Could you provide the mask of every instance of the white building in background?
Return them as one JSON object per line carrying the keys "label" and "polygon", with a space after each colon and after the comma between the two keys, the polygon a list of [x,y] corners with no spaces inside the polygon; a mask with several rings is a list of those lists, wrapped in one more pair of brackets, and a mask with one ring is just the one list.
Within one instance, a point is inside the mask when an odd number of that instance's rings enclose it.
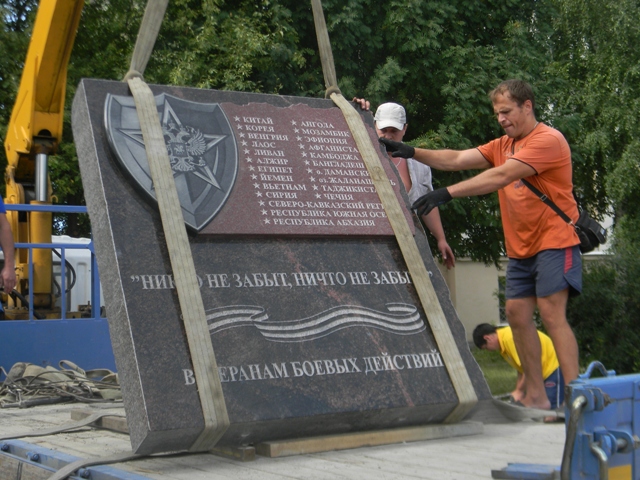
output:
{"label": "white building in background", "polygon": [[500,304],[498,294],[501,287],[499,282],[504,281],[507,260],[506,257],[500,260],[501,270],[493,265],[488,265],[465,258],[456,258],[456,267],[449,270],[439,263],[440,270],[449,288],[453,305],[465,329],[467,341],[472,342],[472,333],[475,326],[481,323],[486,323],[498,325],[500,321]]}

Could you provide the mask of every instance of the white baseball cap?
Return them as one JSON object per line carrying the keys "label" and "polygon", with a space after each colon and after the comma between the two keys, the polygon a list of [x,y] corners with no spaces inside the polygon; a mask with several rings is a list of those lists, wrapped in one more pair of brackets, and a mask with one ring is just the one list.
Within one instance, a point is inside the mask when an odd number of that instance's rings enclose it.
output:
{"label": "white baseball cap", "polygon": [[377,109],[374,118],[377,128],[381,130],[388,127],[393,127],[399,130],[403,129],[406,123],[406,113],[404,107],[396,103],[389,102],[380,105]]}

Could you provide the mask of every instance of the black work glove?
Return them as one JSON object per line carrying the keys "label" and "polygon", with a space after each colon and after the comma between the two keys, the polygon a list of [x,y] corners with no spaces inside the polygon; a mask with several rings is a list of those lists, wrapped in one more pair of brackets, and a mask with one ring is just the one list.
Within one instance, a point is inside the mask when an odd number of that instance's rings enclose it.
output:
{"label": "black work glove", "polygon": [[417,214],[421,217],[428,214],[431,210],[452,200],[452,197],[446,188],[440,188],[424,195],[414,202],[411,208],[417,211]]}
{"label": "black work glove", "polygon": [[401,142],[398,142],[382,137],[379,138],[380,143],[384,144],[386,148],[387,152],[391,153],[391,157],[397,157],[410,158],[414,157],[415,153],[415,148]]}

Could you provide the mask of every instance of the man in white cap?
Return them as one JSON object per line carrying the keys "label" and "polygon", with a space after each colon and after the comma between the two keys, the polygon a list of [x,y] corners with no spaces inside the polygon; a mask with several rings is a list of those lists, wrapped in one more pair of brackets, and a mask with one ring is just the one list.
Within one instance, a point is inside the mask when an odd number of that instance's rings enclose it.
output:
{"label": "man in white cap", "polygon": [[[394,158],[389,155],[390,159],[399,172],[411,204],[427,193],[433,190],[431,168],[410,158]],[[380,105],[377,109],[374,117],[376,130],[379,137],[383,137],[397,142],[401,142],[407,130],[406,113],[404,107],[396,103],[389,102]],[[437,246],[445,266],[449,269],[455,265],[455,257],[446,239],[439,212],[437,208],[422,217],[425,224],[437,241]],[[369,110],[370,103],[364,99],[354,98],[353,101],[359,104],[363,110]]]}

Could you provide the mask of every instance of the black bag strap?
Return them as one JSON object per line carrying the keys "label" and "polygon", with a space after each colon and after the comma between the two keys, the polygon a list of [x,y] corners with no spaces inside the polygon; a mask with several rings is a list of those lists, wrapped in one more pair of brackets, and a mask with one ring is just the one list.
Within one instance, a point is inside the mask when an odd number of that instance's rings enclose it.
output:
{"label": "black bag strap", "polygon": [[520,180],[535,194],[547,205],[553,210],[566,222],[571,225],[575,227],[574,223],[569,216],[564,213],[548,196],[543,193],[529,182],[523,178]]}

